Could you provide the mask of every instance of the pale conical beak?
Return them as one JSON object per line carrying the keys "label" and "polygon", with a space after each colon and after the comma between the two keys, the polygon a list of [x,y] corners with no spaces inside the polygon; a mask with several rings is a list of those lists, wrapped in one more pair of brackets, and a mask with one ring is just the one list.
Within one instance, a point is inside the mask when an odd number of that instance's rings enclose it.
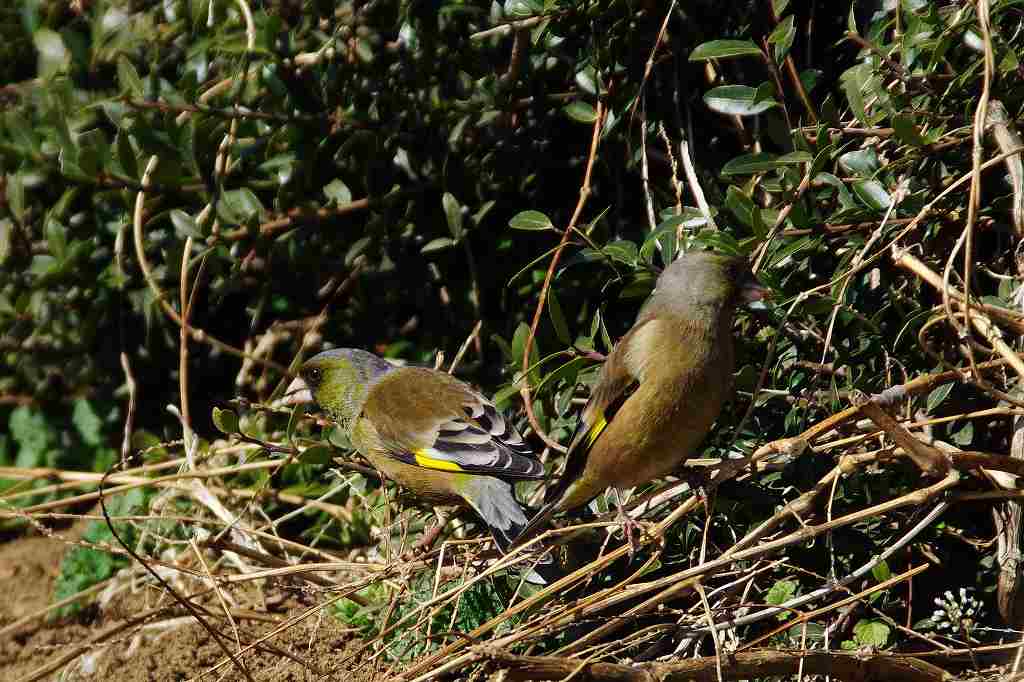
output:
{"label": "pale conical beak", "polygon": [[300,377],[296,377],[288,386],[280,402],[283,405],[292,405],[315,402],[314,398],[310,389],[305,380]]}

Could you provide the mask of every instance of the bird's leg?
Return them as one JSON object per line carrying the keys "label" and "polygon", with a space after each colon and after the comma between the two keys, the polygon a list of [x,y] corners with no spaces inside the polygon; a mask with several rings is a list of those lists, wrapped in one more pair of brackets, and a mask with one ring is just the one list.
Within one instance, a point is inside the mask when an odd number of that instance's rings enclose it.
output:
{"label": "bird's leg", "polygon": [[679,478],[687,483],[693,493],[699,495],[706,491],[711,481],[710,470],[685,465],[680,467],[674,472]]}
{"label": "bird's leg", "polygon": [[637,545],[634,536],[635,532],[641,525],[636,521],[626,512],[624,503],[621,492],[618,488],[613,488],[616,506],[618,510],[617,521],[622,524],[624,536],[628,543],[629,547],[629,555],[631,562],[638,546]]}
{"label": "bird's leg", "polygon": [[410,561],[420,555],[430,550],[442,533],[449,520],[449,515],[439,507],[434,506],[433,510],[437,520],[437,524],[428,531],[406,552],[400,557],[400,561]]}

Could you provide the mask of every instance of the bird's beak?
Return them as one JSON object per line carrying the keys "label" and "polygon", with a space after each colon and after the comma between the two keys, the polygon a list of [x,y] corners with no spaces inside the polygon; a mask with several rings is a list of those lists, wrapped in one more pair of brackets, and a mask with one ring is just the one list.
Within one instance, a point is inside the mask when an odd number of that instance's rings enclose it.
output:
{"label": "bird's beak", "polygon": [[751,303],[772,297],[772,291],[762,284],[753,274],[748,272],[741,283],[740,290],[740,298],[747,303]]}
{"label": "bird's beak", "polygon": [[293,405],[314,402],[314,398],[310,389],[306,382],[300,377],[296,377],[287,388],[281,401],[282,405]]}

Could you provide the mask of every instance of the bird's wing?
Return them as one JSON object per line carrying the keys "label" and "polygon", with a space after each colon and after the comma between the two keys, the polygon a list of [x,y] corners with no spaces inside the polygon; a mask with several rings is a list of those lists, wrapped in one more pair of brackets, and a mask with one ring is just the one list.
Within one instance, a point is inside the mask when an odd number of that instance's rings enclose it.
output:
{"label": "bird's wing", "polygon": [[652,319],[639,321],[616,345],[602,367],[598,380],[578,422],[567,451],[565,469],[557,483],[549,488],[545,496],[545,503],[557,503],[572,483],[581,476],[585,468],[590,450],[601,434],[613,420],[618,410],[638,387],[641,379],[636,363],[630,362],[628,357],[630,346],[634,339],[643,334],[646,326],[651,324]]}
{"label": "bird's wing", "polygon": [[401,462],[434,470],[491,475],[504,479],[540,479],[544,477],[544,468],[512,424],[505,419],[495,406],[465,384],[443,373],[420,368],[404,368],[388,375],[373,387],[363,408],[363,415],[374,424],[385,454]]}
{"label": "bird's wing", "polygon": [[653,316],[642,316],[625,336],[620,339],[606,359],[588,402],[582,413],[567,451],[565,468],[558,481],[546,490],[544,503],[531,519],[514,544],[518,545],[528,540],[542,530],[558,509],[560,503],[583,474],[591,449],[601,434],[613,420],[618,410],[635,391],[643,379],[644,367],[638,359],[641,355],[631,346],[635,342],[642,342],[646,336],[660,332]]}

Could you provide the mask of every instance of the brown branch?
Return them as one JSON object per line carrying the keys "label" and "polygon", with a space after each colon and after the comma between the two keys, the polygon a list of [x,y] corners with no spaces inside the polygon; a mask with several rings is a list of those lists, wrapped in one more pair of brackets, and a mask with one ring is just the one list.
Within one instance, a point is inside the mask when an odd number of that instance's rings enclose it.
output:
{"label": "brown branch", "polygon": [[[900,680],[904,682],[939,682],[951,679],[950,675],[939,667],[912,657],[887,654],[866,655],[858,652],[810,652],[761,650],[728,655],[719,661],[714,657],[704,657],[683,662],[628,665],[608,663],[587,663],[577,659],[548,656],[518,656],[480,646],[475,650],[479,657],[490,661],[507,672],[509,680],[562,680],[575,673],[577,679],[598,682],[712,682],[791,675],[799,671],[805,674],[828,674],[836,680]],[[717,671],[720,663],[721,677]]]}
{"label": "brown branch", "polygon": [[192,104],[174,104],[160,100],[154,101],[146,101],[123,98],[121,102],[132,108],[142,110],[154,110],[166,113],[197,113],[229,119],[242,118],[271,121],[281,123],[325,120],[325,117],[310,115],[292,115],[276,114],[250,110],[244,107],[218,108]]}
{"label": "brown branch", "polygon": [[166,295],[159,285],[145,254],[143,238],[143,226],[145,211],[145,194],[151,190],[150,179],[158,164],[158,157],[154,154],[150,158],[142,178],[142,190],[137,194],[132,220],[135,251],[140,269],[159,306],[167,316],[180,326],[187,328],[190,336],[195,340],[212,346],[224,352],[240,358],[250,358],[254,361],[274,369],[286,375],[288,370],[279,364],[263,358],[255,358],[246,352],[207,334],[201,329],[187,325],[179,314],[166,300]]}
{"label": "brown branch", "polygon": [[539,297],[524,348],[522,362],[523,384],[520,391],[528,418],[532,428],[548,447],[559,452],[567,450],[548,436],[540,426],[533,409],[529,380],[530,357],[535,336],[554,274],[562,252],[567,244],[589,196],[592,171],[595,160],[605,118],[604,104],[599,100],[597,105],[596,118],[594,123],[591,144],[583,181],[579,193],[579,198],[573,214],[551,259]]}
{"label": "brown branch", "polygon": [[950,461],[938,450],[916,438],[904,427],[897,422],[881,405],[870,399],[858,401],[861,412],[892,438],[906,453],[923,472],[930,475],[942,475],[950,470]]}

